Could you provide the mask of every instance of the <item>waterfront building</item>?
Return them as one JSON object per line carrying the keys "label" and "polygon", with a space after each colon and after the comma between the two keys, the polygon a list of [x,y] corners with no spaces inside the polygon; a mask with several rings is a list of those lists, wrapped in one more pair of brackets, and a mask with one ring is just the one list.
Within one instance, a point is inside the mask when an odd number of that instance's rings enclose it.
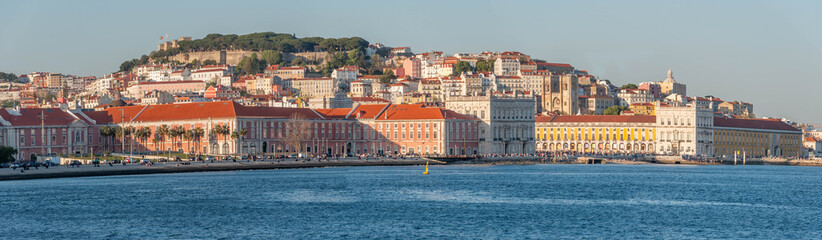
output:
{"label": "waterfront building", "polygon": [[713,140],[716,150],[715,156],[732,156],[735,152],[739,156],[745,155],[755,157],[775,156],[782,157],[798,157],[802,156],[803,141],[802,131],[791,126],[777,119],[739,119],[720,117],[714,117],[713,122],[714,137]]}
{"label": "waterfront building", "polygon": [[535,153],[535,142],[533,137],[535,108],[535,97],[529,92],[525,93],[513,92],[490,92],[481,96],[451,96],[445,103],[446,108],[462,114],[474,117],[481,120],[479,127],[479,154],[490,154]]}
{"label": "waterfront building", "polygon": [[583,153],[595,153],[599,154],[608,153],[634,154],[636,153],[651,154],[655,153],[656,130],[656,116],[591,115],[553,115],[536,117],[536,127],[537,151],[542,152],[558,153],[562,152]]}
{"label": "waterfront building", "polygon": [[334,119],[349,120],[355,122],[353,140],[353,152],[358,154],[365,153],[383,155],[414,154],[429,155],[433,154],[458,155],[471,155],[479,153],[479,136],[476,130],[479,124],[478,119],[438,107],[422,104],[378,104],[374,105],[359,105],[352,108],[322,109],[317,109],[317,112],[321,113],[328,119]]}
{"label": "waterfront building", "polygon": [[682,104],[656,108],[656,116],[658,136],[658,142],[656,152],[668,155],[713,155],[714,151],[713,140],[713,115],[710,109],[698,107],[697,105],[687,105]]}
{"label": "waterfront building", "polygon": [[53,154],[88,154],[89,143],[99,140],[97,128],[91,127],[89,120],[69,111],[56,108],[24,108],[20,109],[0,109],[0,145],[12,147],[19,151],[14,157],[19,161],[27,161],[34,160],[39,156]]}

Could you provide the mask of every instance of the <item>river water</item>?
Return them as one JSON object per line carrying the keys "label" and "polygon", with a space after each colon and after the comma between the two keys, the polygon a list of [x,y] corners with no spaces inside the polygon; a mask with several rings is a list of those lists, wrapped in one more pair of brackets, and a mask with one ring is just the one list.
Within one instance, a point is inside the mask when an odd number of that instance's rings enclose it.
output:
{"label": "river water", "polygon": [[11,239],[353,239],[527,239],[586,238],[678,239],[685,238],[822,239],[822,167],[760,166],[600,165],[531,165],[497,166],[454,165],[450,166],[431,166],[431,175],[422,175],[423,167],[353,167],[171,174],[51,179],[0,182],[0,238]]}

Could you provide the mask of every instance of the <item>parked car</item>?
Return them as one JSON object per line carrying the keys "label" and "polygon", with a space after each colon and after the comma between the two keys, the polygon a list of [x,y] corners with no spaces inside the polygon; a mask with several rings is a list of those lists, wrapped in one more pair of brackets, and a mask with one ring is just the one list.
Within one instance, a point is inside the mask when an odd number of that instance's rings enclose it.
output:
{"label": "parked car", "polygon": [[210,161],[214,161],[217,159],[213,156],[209,156],[205,158],[207,159],[206,160]]}
{"label": "parked car", "polygon": [[12,165],[11,164],[7,163],[2,163],[4,164],[0,164],[0,168],[8,168]]}

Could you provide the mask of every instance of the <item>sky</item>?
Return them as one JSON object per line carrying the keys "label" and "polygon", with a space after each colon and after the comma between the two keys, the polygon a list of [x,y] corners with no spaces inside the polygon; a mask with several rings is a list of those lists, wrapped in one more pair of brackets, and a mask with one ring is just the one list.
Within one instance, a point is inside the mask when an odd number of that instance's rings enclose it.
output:
{"label": "sky", "polygon": [[99,76],[116,71],[122,62],[156,50],[160,36],[201,38],[210,33],[239,34],[262,32],[294,33],[299,37],[361,37],[373,43],[379,42],[391,46],[408,46],[415,52],[442,51],[446,53],[492,51],[519,51],[538,59],[570,64],[617,85],[664,80],[668,69],[672,70],[677,81],[686,84],[688,96],[713,95],[727,101],[740,100],[754,104],[754,112],[761,117],[782,117],[801,122],[822,122],[822,83],[817,72],[822,63],[822,1],[337,1],[23,1],[0,0],[0,72],[26,73],[40,71]]}

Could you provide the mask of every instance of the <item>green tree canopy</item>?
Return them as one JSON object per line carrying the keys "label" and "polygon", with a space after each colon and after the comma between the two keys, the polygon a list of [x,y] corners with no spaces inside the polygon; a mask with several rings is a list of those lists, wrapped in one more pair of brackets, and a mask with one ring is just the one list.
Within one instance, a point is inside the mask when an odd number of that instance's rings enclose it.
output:
{"label": "green tree canopy", "polygon": [[18,78],[18,76],[12,73],[8,73],[0,72],[0,80],[11,81],[17,80]]}
{"label": "green tree canopy", "polygon": [[245,57],[238,63],[237,68],[241,73],[246,74],[255,74],[263,72],[265,66],[263,62],[257,58],[256,53],[252,53],[251,57]]}
{"label": "green tree canopy", "polygon": [[278,51],[270,50],[265,50],[261,52],[261,60],[265,61],[265,65],[272,65],[281,64],[283,60],[282,57],[282,53]]}
{"label": "green tree canopy", "polygon": [[380,82],[385,83],[389,83],[393,82],[393,80],[397,78],[394,74],[393,70],[391,70],[389,69],[380,76]]}
{"label": "green tree canopy", "polygon": [[7,163],[15,161],[15,157],[14,157],[18,152],[18,150],[12,147],[6,146],[0,146],[0,163]]}
{"label": "green tree canopy", "polygon": [[478,60],[476,64],[476,69],[477,71],[481,71],[492,72],[494,69],[494,60]]}
{"label": "green tree canopy", "polygon": [[626,107],[618,106],[612,106],[604,110],[603,114],[606,115],[620,115],[620,113],[626,109],[627,109]]}
{"label": "green tree canopy", "polygon": [[461,73],[469,71],[474,71],[473,67],[467,62],[463,61],[459,61],[456,65],[455,63],[453,75],[455,76],[459,76]]}
{"label": "green tree canopy", "polygon": [[621,89],[637,89],[638,87],[637,85],[633,84],[626,84],[622,86]]}

